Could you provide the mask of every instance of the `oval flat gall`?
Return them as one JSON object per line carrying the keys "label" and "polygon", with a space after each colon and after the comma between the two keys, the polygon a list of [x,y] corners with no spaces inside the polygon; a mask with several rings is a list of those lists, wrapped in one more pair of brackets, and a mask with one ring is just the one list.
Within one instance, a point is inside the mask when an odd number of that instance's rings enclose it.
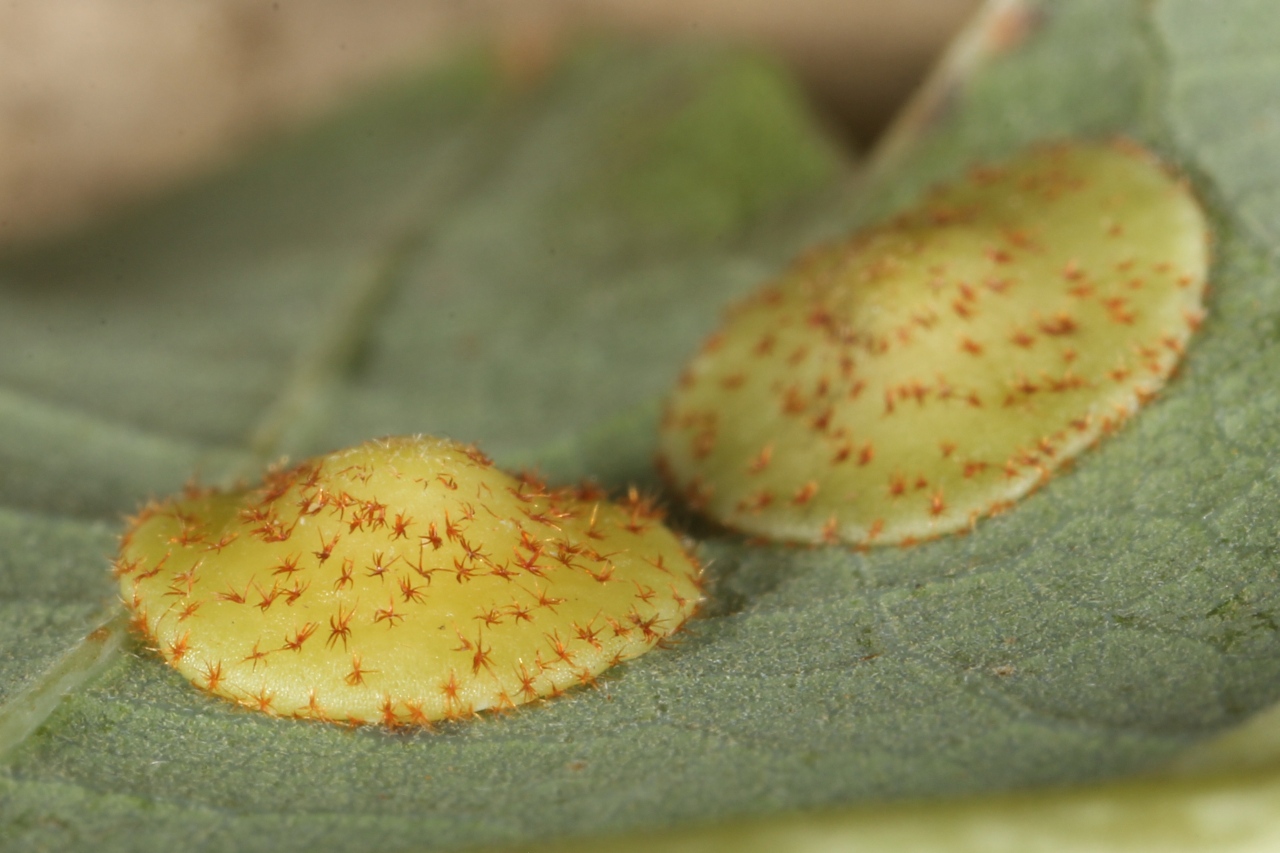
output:
{"label": "oval flat gall", "polygon": [[907,543],[970,527],[979,517],[998,513],[1045,481],[1055,469],[1113,430],[1163,385],[1202,318],[1210,239],[1202,212],[1184,184],[1132,142],[1043,146],[999,166],[975,168],[960,182],[933,190],[919,205],[884,224],[810,253],[735,310],[691,362],[667,405],[662,425],[660,462],[669,480],[696,507],[727,526],[776,539],[806,542]]}
{"label": "oval flat gall", "polygon": [[648,502],[634,495],[617,505],[588,489],[551,490],[529,478],[517,479],[494,468],[476,449],[445,440],[415,437],[378,440],[269,473],[261,487],[232,492],[196,494],[145,507],[124,536],[115,571],[135,625],[170,664],[199,687],[270,714],[357,723],[417,724],[522,704],[587,682],[609,666],[641,654],[678,629],[693,613],[699,601],[699,567]]}

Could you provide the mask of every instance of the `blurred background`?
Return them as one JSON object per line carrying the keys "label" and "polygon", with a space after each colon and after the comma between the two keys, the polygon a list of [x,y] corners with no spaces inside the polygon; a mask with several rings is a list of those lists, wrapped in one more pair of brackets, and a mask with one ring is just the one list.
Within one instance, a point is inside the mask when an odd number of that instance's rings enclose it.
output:
{"label": "blurred background", "polygon": [[383,77],[478,41],[494,42],[515,73],[548,62],[564,42],[584,32],[621,32],[653,37],[701,37],[731,40],[767,49],[791,65],[835,135],[855,150],[865,149],[921,79],[951,36],[979,4],[977,0],[542,0],[383,0],[376,4],[337,0],[124,0],[10,0],[0,5],[0,244],[48,236],[226,161],[260,137],[325,111],[336,101]]}

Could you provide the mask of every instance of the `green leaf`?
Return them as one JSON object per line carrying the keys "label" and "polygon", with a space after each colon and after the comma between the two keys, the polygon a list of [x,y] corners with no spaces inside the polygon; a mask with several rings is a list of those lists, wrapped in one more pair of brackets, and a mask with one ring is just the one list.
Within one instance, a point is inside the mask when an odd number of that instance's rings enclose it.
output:
{"label": "green leaf", "polygon": [[[1277,573],[1277,272],[1271,231],[1280,223],[1280,160],[1267,100],[1280,78],[1265,32],[1278,13],[1259,0],[1222,15],[1203,3],[1075,0],[1040,6],[1026,39],[994,51],[956,80],[926,120],[880,158],[858,195],[786,77],[758,59],[702,47],[587,46],[531,90],[512,88],[484,55],[389,90],[219,176],[95,230],[0,262],[0,752],[0,836],[27,847],[367,850],[465,846],[676,826],[838,804],[982,793],[1099,780],[1151,768],[1280,697]],[[356,730],[265,718],[198,693],[120,630],[106,567],[119,517],[147,495],[173,492],[194,472],[214,482],[252,474],[262,463],[396,432],[434,432],[478,442],[508,466],[540,465],[548,476],[657,487],[650,464],[659,399],[722,310],[808,243],[894,210],[932,182],[1045,137],[1123,135],[1143,139],[1185,170],[1214,215],[1217,257],[1209,317],[1177,380],[1133,423],[1012,512],[961,538],[873,552],[760,547],[689,524],[715,577],[706,612],[680,644],[619,667],[591,689],[515,713],[416,733]]]}

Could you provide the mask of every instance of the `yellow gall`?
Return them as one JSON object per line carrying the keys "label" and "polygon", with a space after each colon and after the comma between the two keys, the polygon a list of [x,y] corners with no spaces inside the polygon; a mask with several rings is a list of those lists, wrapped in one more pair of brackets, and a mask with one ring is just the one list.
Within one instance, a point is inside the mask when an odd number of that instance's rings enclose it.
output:
{"label": "yellow gall", "polygon": [[1149,401],[1169,377],[1202,319],[1210,240],[1203,213],[1187,188],[1149,153],[1129,141],[1044,145],[999,166],[973,168],[962,181],[935,189],[915,207],[881,225],[810,253],[732,312],[724,325],[685,369],[662,421],[660,461],[676,492],[696,499],[696,507],[727,526],[780,541],[906,544],[969,528],[976,519],[1001,512]]}
{"label": "yellow gall", "polygon": [[657,508],[634,492],[623,504],[607,503],[595,489],[550,489],[532,477],[510,477],[472,447],[441,439],[414,437],[377,440],[268,473],[257,488],[189,494],[149,506],[132,521],[113,569],[135,625],[166,661],[200,688],[269,714],[351,723],[418,725],[521,704],[589,683],[608,666],[641,654],[681,627],[700,602],[698,564],[662,522]]}

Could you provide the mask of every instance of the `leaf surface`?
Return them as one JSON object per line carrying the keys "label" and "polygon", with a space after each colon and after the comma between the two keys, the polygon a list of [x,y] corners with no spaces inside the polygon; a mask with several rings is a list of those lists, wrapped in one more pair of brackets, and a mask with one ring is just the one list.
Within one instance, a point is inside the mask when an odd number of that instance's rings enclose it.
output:
{"label": "leaf surface", "polygon": [[[1271,229],[1280,227],[1279,162],[1268,97],[1280,75],[1261,32],[1277,15],[1261,0],[1217,18],[1205,3],[1075,0],[1036,7],[1028,28],[954,84],[913,140],[880,162],[859,194],[786,79],[754,58],[700,47],[588,46],[531,89],[510,86],[483,56],[390,90],[222,175],[89,233],[3,260],[0,272],[0,676],[0,825],[17,844],[109,849],[365,849],[448,848],[670,826],[836,804],[997,791],[1098,780],[1152,767],[1280,697],[1276,545],[1277,281]],[[658,400],[721,311],[807,244],[905,205],[925,186],[1040,139],[1122,134],[1146,141],[1186,172],[1214,215],[1217,257],[1209,317],[1179,376],[1140,418],[1009,514],[928,546],[870,551],[760,547],[683,520],[715,576],[706,614],[677,646],[627,663],[589,689],[520,712],[422,732],[353,731],[252,715],[200,694],[132,640],[111,653],[119,629],[105,565],[120,515],[148,495],[176,491],[193,472],[214,481],[249,475],[280,455],[300,456],[385,433],[430,432],[478,442],[507,466],[539,465],[554,480],[593,476],[610,487],[657,487],[651,464]]]}

